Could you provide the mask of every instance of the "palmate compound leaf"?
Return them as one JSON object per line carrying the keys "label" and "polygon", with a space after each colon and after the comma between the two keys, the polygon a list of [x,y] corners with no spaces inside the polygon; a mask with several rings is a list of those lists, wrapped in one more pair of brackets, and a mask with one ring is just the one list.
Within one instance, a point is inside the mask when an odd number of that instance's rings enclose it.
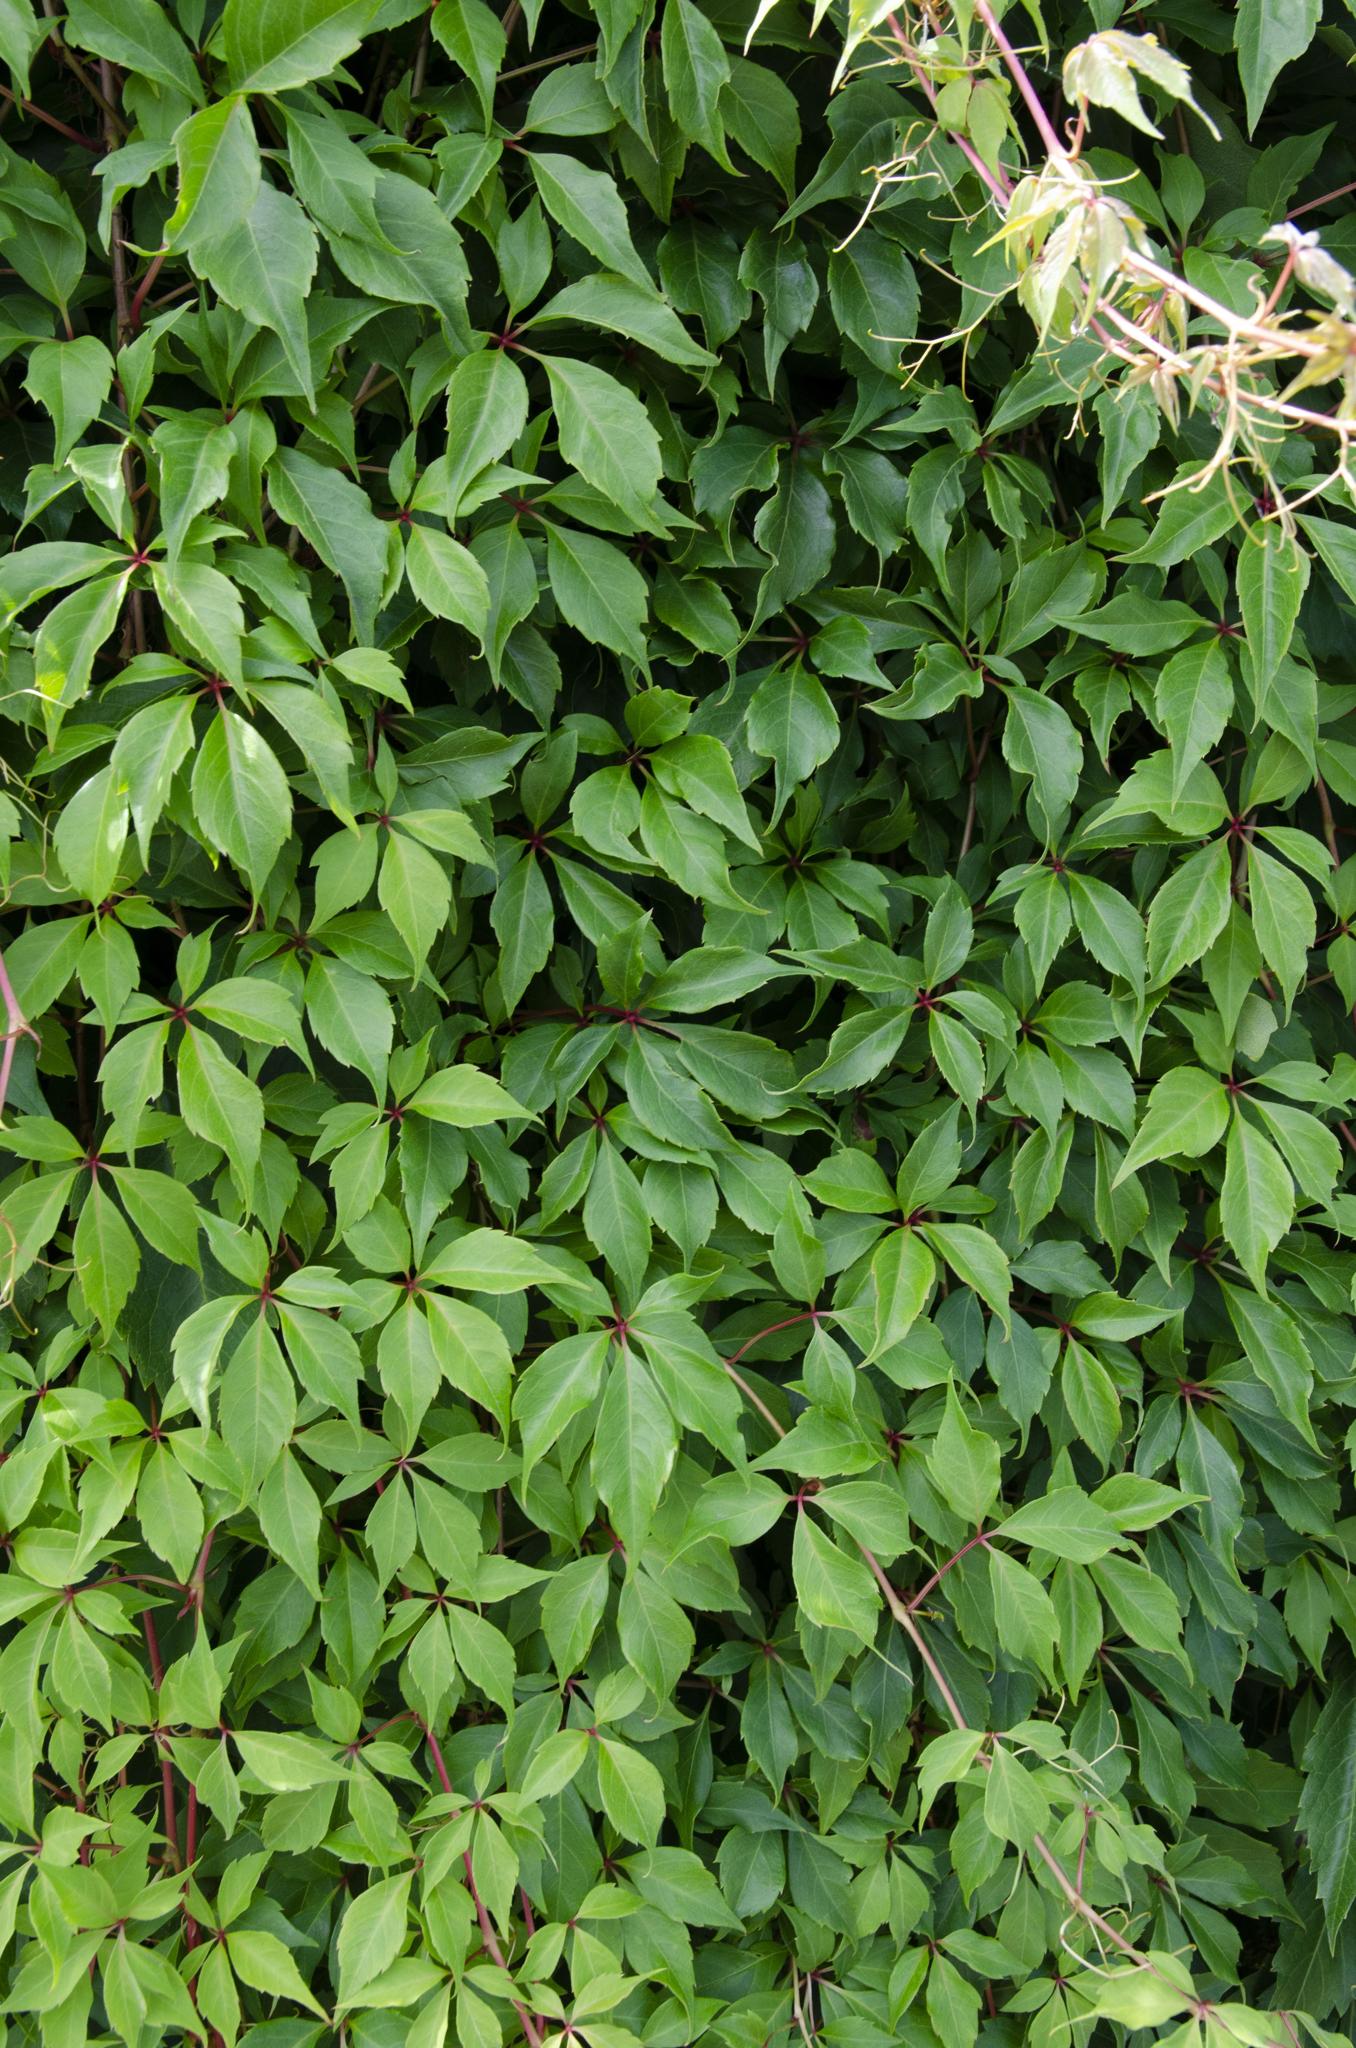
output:
{"label": "palmate compound leaf", "polygon": [[[704,0],[664,6],[234,0],[215,12],[153,0],[0,1],[3,131],[0,980],[0,1834],[0,1996],[16,2043],[350,2040],[355,2048],[542,2048],[568,2027],[591,2047],[1049,2044],[1096,2030],[1324,2048],[1352,2033],[1352,1259],[1356,525],[1321,453],[1348,361],[1351,74],[1338,17],[1301,4],[1096,24],[1055,0],[1030,38],[986,10],[854,11],[843,73],[825,10],[785,0],[750,25]],[[1052,173],[1015,62],[1064,150]]]}

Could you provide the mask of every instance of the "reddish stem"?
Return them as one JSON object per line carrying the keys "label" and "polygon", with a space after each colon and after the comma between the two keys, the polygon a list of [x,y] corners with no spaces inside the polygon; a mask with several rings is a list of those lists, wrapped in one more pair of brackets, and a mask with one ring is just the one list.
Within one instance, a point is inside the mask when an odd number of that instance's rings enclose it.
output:
{"label": "reddish stem", "polygon": [[[858,1549],[880,1588],[889,1612],[912,1644],[931,1679],[955,1729],[962,1730],[969,1726],[958,1700],[907,1604],[899,1596],[873,1552],[858,1539]],[[1081,1884],[1071,1879],[1040,1833],[1031,1837],[1031,1849],[1044,1864],[1071,1908],[1106,1941],[1153,1977],[1170,1983],[1163,1972],[1082,1896]],[[767,1418],[779,1438],[787,1433],[770,1413]],[[742,1386],[737,1373],[730,1376]]]}
{"label": "reddish stem", "polygon": [[[470,1848],[463,1852],[463,1862],[468,1889],[476,1912],[483,1943],[492,1960],[507,1973],[507,1963],[496,1933],[475,1881]],[[413,1717],[423,1731],[440,1785],[444,1793],[451,1796],[454,1789],[438,1741],[429,1725],[417,1713]],[[513,2005],[529,2048],[539,2048],[543,2037],[535,2021],[521,2002],[514,1998]]]}
{"label": "reddish stem", "polygon": [[1266,319],[1274,311],[1293,272],[1295,259],[1295,251],[1291,249],[1286,252],[1285,260],[1265,303],[1257,317],[1260,321]]}
{"label": "reddish stem", "polygon": [[83,135],[30,100],[20,98],[4,86],[0,86],[0,96],[33,118],[45,124],[68,139],[90,152],[101,155],[104,151],[104,144]]}
{"label": "reddish stem", "polygon": [[[161,1762],[163,1825],[166,1842],[166,1859],[171,1868],[178,1869],[180,1865],[175,1794],[172,1763],[165,1738],[158,1734],[156,1740],[161,1744]],[[165,1670],[154,1621],[150,1610],[145,1610],[141,1617],[153,1682],[158,1692],[164,1685]]]}
{"label": "reddish stem", "polygon": [[920,1592],[907,1602],[909,1612],[915,1612],[941,1580],[957,1563],[976,1547],[987,1546],[989,1539],[988,1533],[981,1530],[939,1568],[926,1583]]}
{"label": "reddish stem", "polygon": [[809,1320],[818,1320],[824,1311],[812,1308],[780,1321],[759,1331],[738,1348],[725,1363],[727,1368],[735,1364],[751,1349],[766,1337]]}
{"label": "reddish stem", "polygon": [[20,1007],[1,953],[0,955],[0,997],[5,1007],[7,1028],[0,1042],[4,1049],[0,1053],[0,1116],[3,1116],[17,1038],[27,1035],[40,1044],[39,1034],[27,1020]]}
{"label": "reddish stem", "polygon": [[1328,204],[1346,197],[1356,191],[1356,181],[1352,181],[1344,185],[1290,210],[1286,218],[1293,220],[1304,214]]}
{"label": "reddish stem", "polygon": [[[191,1868],[196,1856],[197,1848],[198,1807],[196,1787],[189,1783],[187,1804],[184,1861],[186,1869]],[[192,1915],[185,1910],[184,1919],[184,1939],[186,1948],[191,1949],[197,1945],[201,1935],[198,1924]]]}
{"label": "reddish stem", "polygon": [[164,1682],[164,1667],[153,1617],[150,1611],[146,1609],[141,1617],[153,1682],[158,1692]]}
{"label": "reddish stem", "polygon": [[155,255],[138,285],[129,310],[129,326],[133,334],[140,332],[143,306],[148,294],[155,282],[169,252],[167,248],[162,248]]}
{"label": "reddish stem", "polygon": [[1031,83],[1025,68],[993,12],[988,0],[975,0],[975,11],[994,42],[1030,114],[1049,156],[1056,159],[1066,157],[1068,153]]}
{"label": "reddish stem", "polygon": [[181,1866],[178,1840],[177,1815],[172,1759],[169,1753],[167,1738],[162,1735],[157,1738],[162,1745],[161,1762],[163,1825],[166,1842],[166,1862],[171,1869],[178,1870]]}
{"label": "reddish stem", "polygon": [[[988,165],[968,139],[955,131],[947,131],[949,140],[957,147],[1001,205],[1006,205],[1011,193],[1011,187],[1001,168],[996,170]],[[935,112],[937,95],[931,80],[916,54],[897,17],[892,14],[888,19],[889,27]]]}
{"label": "reddish stem", "polygon": [[200,1612],[205,1598],[205,1583],[207,1568],[214,1542],[216,1531],[214,1527],[207,1531],[190,1579],[190,1589],[194,1596],[194,1604]]}
{"label": "reddish stem", "polygon": [[1332,805],[1326,785],[1322,777],[1318,776],[1315,781],[1315,791],[1319,805],[1323,824],[1324,838],[1335,867],[1341,865],[1341,856],[1337,841],[1337,834]]}

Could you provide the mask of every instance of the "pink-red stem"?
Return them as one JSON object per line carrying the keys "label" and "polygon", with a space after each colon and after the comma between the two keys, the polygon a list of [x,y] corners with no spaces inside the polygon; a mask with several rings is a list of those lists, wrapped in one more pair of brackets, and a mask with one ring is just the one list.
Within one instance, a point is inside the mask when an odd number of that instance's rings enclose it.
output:
{"label": "pink-red stem", "polygon": [[[494,1962],[507,1974],[508,1968],[504,1953],[474,1877],[471,1852],[469,1848],[463,1852],[463,1863],[468,1889],[475,1909],[484,1947]],[[417,1713],[414,1717],[422,1728],[439,1783],[445,1794],[452,1795],[454,1790],[438,1740],[429,1726]],[[543,2035],[536,2021],[518,1999],[511,2000],[529,2048],[541,2048]]]}

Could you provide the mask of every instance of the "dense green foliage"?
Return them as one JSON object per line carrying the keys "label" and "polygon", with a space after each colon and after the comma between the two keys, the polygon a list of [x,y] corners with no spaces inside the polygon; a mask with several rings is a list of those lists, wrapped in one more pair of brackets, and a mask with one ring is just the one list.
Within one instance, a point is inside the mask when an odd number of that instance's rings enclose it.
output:
{"label": "dense green foliage", "polygon": [[12,2043],[538,2047],[1007,2048],[1157,2037],[1183,2048],[1336,2042],[1356,1993],[1356,1346],[1353,1342],[1356,860],[1342,857],[1356,781],[1356,297],[1350,275],[1356,21],[1341,0],[1176,0],[926,11],[694,0],[340,0],[0,0],[3,524],[0,1355],[0,1999]]}

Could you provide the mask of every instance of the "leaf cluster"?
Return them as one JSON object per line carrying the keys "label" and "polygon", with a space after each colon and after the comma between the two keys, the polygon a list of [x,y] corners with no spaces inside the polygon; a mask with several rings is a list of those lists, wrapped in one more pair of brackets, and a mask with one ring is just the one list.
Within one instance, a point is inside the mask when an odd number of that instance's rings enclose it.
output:
{"label": "leaf cluster", "polygon": [[[1180,2048],[1339,2043],[1356,1995],[1356,1255],[1356,859],[1356,502],[1294,423],[1268,453],[1292,520],[1195,407],[1093,373],[1098,349],[1017,303],[990,201],[1042,160],[1034,113],[965,10],[767,8],[737,0],[75,0],[0,0],[0,373],[0,1004],[0,2031],[16,2045],[526,2048],[1050,2048],[1155,2037]],[[1243,320],[1270,295],[1284,317],[1321,259],[1277,221],[1320,219],[1329,281],[1354,254],[1350,4],[1057,1],[1002,23],[1044,102],[1097,101],[1088,175],[1134,210],[1134,248]],[[930,71],[864,60],[928,37]]]}

